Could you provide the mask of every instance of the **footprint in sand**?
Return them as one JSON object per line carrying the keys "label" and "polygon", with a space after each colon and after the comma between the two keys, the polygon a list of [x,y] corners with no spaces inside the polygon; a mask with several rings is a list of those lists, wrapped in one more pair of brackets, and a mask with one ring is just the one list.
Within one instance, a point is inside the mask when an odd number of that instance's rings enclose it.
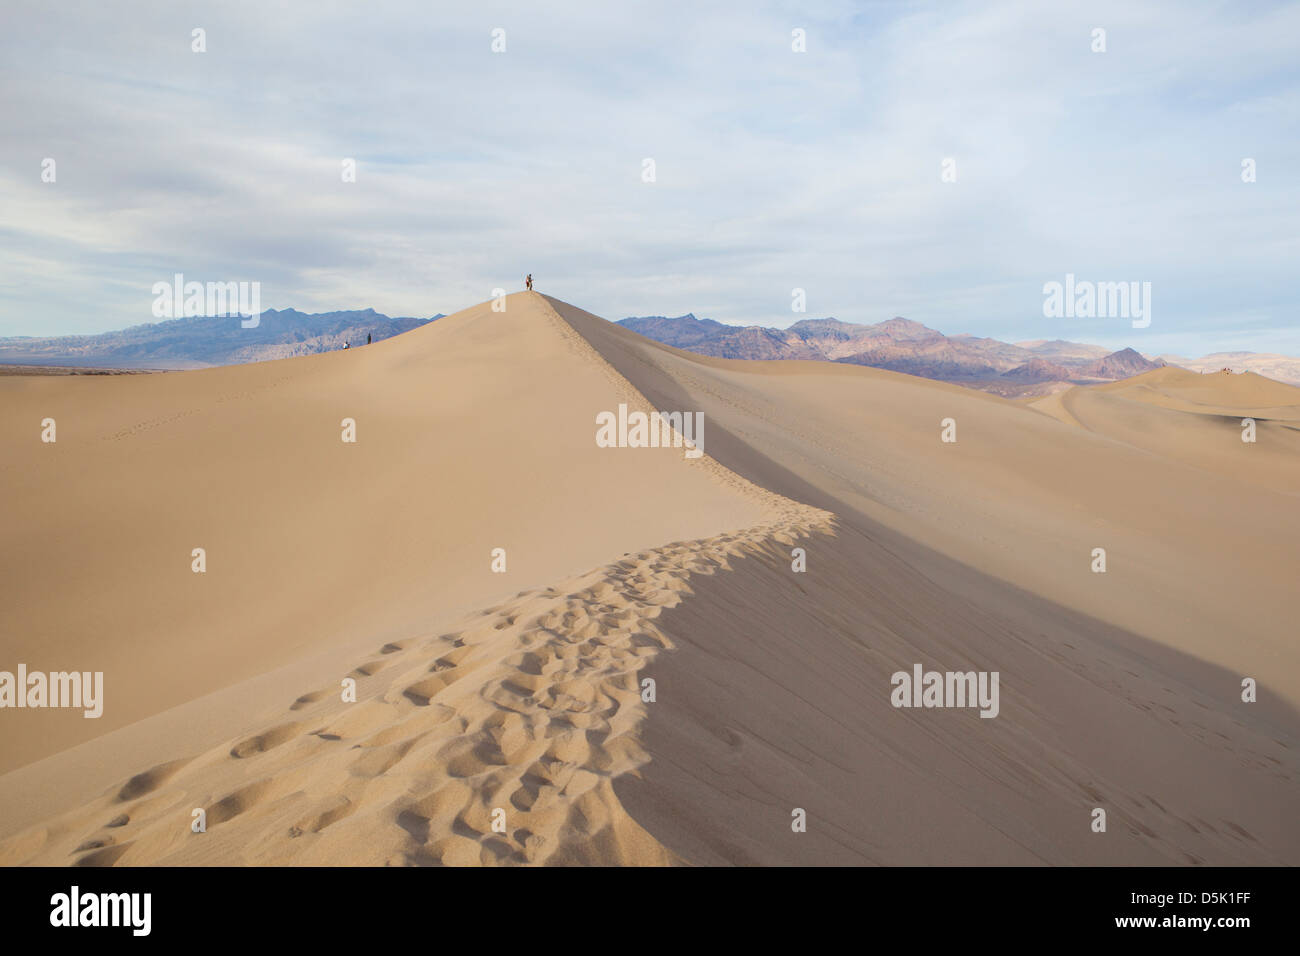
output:
{"label": "footprint in sand", "polygon": [[338,821],[350,816],[356,811],[357,807],[350,799],[341,795],[335,795],[326,805],[324,809],[299,821],[289,829],[289,836],[296,838],[306,832],[319,833]]}
{"label": "footprint in sand", "polygon": [[295,711],[302,709],[323,699],[329,695],[333,690],[333,688],[326,688],[302,695],[296,699],[289,709]]}
{"label": "footprint in sand", "polygon": [[456,681],[459,677],[454,666],[450,669],[421,680],[404,688],[403,695],[418,706],[427,706],[438,692]]}
{"label": "footprint in sand", "polygon": [[272,728],[262,733],[239,742],[231,748],[229,755],[237,759],[244,759],[271,750],[297,735],[304,725],[300,723],[289,722]]}
{"label": "footprint in sand", "polygon": [[550,652],[544,648],[539,651],[529,651],[505,660],[506,665],[516,668],[523,673],[532,676],[541,676],[546,668],[554,659]]}
{"label": "footprint in sand", "polygon": [[105,867],[113,865],[130,847],[132,843],[124,843],[97,850],[75,861],[73,865],[79,867]]}
{"label": "footprint in sand", "polygon": [[358,677],[368,677],[373,675],[388,666],[388,662],[381,660],[374,660],[358,666],[352,671],[351,676]]}
{"label": "footprint in sand", "polygon": [[114,845],[116,841],[111,837],[105,837],[89,840],[84,842],[73,851],[75,853],[81,853],[93,850],[100,849]]}
{"label": "footprint in sand", "polygon": [[416,743],[415,738],[391,744],[369,748],[365,754],[355,759],[349,764],[348,771],[351,776],[362,778],[377,778],[394,767],[403,759]]}
{"label": "footprint in sand", "polygon": [[133,800],[154,791],[184,767],[193,758],[185,758],[155,766],[132,777],[120,789],[115,799],[118,803]]}
{"label": "footprint in sand", "polygon": [[405,807],[397,814],[396,821],[419,844],[427,844],[432,830],[446,829],[447,823],[465,809],[474,796],[474,790],[469,786],[458,781],[450,781],[431,794]]}
{"label": "footprint in sand", "polygon": [[461,646],[448,652],[437,659],[430,669],[432,671],[441,671],[450,669],[459,665],[474,649],[466,646]]}
{"label": "footprint in sand", "polygon": [[210,826],[228,821],[244,813],[262,801],[270,791],[273,781],[268,778],[248,785],[233,792],[222,799],[210,808],[207,814],[207,821]]}

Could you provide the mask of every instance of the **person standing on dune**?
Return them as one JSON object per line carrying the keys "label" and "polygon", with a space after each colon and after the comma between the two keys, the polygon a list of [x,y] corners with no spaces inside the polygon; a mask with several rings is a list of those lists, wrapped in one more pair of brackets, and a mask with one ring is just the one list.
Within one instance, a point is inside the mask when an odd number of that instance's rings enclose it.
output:
{"label": "person standing on dune", "polygon": [[526,287],[528,291],[532,291],[532,277],[529,273],[526,278]]}

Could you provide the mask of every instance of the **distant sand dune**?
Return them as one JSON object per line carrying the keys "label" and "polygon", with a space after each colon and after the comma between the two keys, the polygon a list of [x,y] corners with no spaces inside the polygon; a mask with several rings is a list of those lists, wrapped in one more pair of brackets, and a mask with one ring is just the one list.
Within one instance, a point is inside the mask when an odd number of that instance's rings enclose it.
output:
{"label": "distant sand dune", "polygon": [[[1253,374],[1196,373],[1169,367],[1110,384],[1070,389],[1034,403],[1033,407],[1059,420],[1169,458],[1252,485],[1258,484],[1286,494],[1300,495],[1300,389]],[[1248,417],[1255,420],[1256,443],[1242,444],[1242,420]]]}

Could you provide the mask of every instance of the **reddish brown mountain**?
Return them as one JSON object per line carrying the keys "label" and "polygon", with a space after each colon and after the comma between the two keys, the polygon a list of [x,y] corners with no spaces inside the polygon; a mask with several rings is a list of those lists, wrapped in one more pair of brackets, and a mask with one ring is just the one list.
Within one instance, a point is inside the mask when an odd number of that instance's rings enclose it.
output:
{"label": "reddish brown mountain", "polygon": [[1096,362],[1084,367],[1083,371],[1087,374],[1101,379],[1116,380],[1127,378],[1147,371],[1166,366],[1163,360],[1149,361],[1130,347],[1108,355]]}
{"label": "reddish brown mountain", "polygon": [[1044,394],[1066,384],[1117,380],[1162,366],[1164,361],[1149,361],[1131,348],[1107,355],[1101,347],[1057,340],[1014,344],[968,335],[947,336],[919,323],[898,317],[872,325],[851,324],[832,318],[802,320],[785,329],[731,326],[689,314],[677,317],[632,317],[618,323],[657,341],[702,354],[725,358],[770,360],[781,359],[810,359],[865,365],[978,388],[1009,396]]}

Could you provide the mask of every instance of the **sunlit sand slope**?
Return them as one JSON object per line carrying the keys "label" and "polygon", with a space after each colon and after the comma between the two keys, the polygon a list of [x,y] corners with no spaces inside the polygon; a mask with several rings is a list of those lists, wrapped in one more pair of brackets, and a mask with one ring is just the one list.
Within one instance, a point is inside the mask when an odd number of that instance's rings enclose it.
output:
{"label": "sunlit sand slope", "polygon": [[[7,710],[1,713],[0,771],[26,763],[330,647],[410,636],[453,611],[469,612],[527,587],[553,583],[630,551],[753,525],[760,508],[679,449],[601,449],[595,443],[595,415],[629,399],[628,387],[534,293],[509,296],[503,313],[484,304],[375,345],[305,358],[150,376],[0,378],[0,527],[0,669],[103,671],[106,683],[104,715],[96,721],[69,711]],[[491,572],[494,548],[506,550],[506,574]],[[56,420],[56,443],[41,442],[42,422]],[[196,547],[206,551],[206,573],[191,570]],[[356,443],[343,442],[345,418],[355,422]]]}

